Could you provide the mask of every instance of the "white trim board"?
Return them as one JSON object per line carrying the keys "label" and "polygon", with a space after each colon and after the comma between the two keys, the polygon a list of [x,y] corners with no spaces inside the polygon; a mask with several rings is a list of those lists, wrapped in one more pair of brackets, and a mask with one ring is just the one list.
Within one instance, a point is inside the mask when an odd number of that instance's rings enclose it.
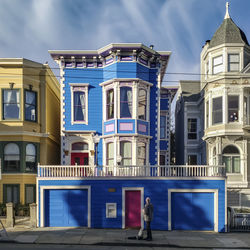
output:
{"label": "white trim board", "polygon": [[44,209],[45,203],[45,196],[44,194],[45,190],[49,190],[54,189],[52,190],[59,189],[87,189],[88,191],[88,220],[88,226],[90,229],[91,225],[91,187],[92,186],[71,185],[73,186],[40,186],[40,205],[39,209],[40,217],[40,227],[44,227],[45,213]]}
{"label": "white trim board", "polygon": [[171,212],[171,194],[177,192],[182,193],[186,192],[191,193],[214,193],[214,231],[217,232],[218,232],[218,189],[168,189],[168,229],[169,231],[172,230],[171,219],[172,221]]}

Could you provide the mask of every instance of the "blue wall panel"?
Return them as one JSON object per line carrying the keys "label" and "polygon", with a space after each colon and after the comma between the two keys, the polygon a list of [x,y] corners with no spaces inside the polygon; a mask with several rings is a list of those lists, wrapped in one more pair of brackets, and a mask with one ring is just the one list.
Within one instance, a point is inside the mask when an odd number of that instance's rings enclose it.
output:
{"label": "blue wall panel", "polygon": [[[221,232],[225,230],[225,180],[192,180],[170,179],[139,179],[141,178],[125,179],[102,178],[86,179],[79,180],[39,180],[38,185],[39,191],[42,186],[56,186],[60,189],[67,185],[78,185],[91,186],[91,227],[96,228],[122,228],[122,188],[127,187],[144,187],[144,201],[147,196],[151,197],[152,202],[154,206],[154,219],[152,222],[152,229],[164,230],[168,230],[168,189],[218,189],[218,230]],[[111,218],[113,219],[106,218],[106,202],[112,202],[117,203],[117,218]],[[198,207],[204,203],[204,200],[198,197],[194,205]],[[209,219],[213,216],[213,212],[208,209],[205,211]],[[199,209],[194,211],[199,219]],[[116,192],[108,192],[111,187]],[[38,199],[39,203],[41,207],[40,195],[40,191]],[[39,224],[40,222],[40,213],[39,215]]]}
{"label": "blue wall panel", "polygon": [[168,148],[168,141],[162,140],[160,140],[160,150],[167,150]]}
{"label": "blue wall panel", "polygon": [[163,111],[169,110],[169,99],[161,99],[160,104],[160,110],[165,110]]}
{"label": "blue wall panel", "polygon": [[214,193],[202,193],[180,192],[173,192],[171,196],[172,229],[177,230],[214,230]]}

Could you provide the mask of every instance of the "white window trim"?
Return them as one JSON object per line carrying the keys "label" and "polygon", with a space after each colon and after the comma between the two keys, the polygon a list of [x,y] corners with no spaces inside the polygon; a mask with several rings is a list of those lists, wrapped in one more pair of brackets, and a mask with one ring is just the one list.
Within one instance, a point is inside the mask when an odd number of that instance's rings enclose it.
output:
{"label": "white window trim", "polygon": [[[88,90],[89,84],[87,83],[70,83],[71,95],[71,124],[88,124]],[[77,87],[81,90],[80,91],[85,93],[86,111],[86,117],[85,121],[74,121],[74,100],[73,102],[74,94],[74,88]]]}

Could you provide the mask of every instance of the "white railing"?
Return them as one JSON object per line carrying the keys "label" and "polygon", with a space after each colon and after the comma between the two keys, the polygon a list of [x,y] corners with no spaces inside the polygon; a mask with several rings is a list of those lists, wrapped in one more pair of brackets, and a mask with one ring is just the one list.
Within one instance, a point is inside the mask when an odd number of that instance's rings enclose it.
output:
{"label": "white railing", "polygon": [[90,166],[68,165],[38,165],[38,177],[112,177],[110,176],[118,177],[214,177],[212,176],[221,177],[225,177],[225,167],[223,166],[192,165],[186,165],[178,166],[174,165],[164,166]]}

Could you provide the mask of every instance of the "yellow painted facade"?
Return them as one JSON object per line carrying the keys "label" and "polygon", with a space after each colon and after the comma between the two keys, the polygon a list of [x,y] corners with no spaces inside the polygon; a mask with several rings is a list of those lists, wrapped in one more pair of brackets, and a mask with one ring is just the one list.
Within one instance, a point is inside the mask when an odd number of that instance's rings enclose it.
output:
{"label": "yellow painted facade", "polygon": [[[56,77],[48,65],[34,62],[26,59],[18,58],[0,58],[0,153],[2,173],[2,178],[0,181],[0,203],[6,202],[6,197],[10,198],[14,191],[11,189],[12,185],[18,185],[19,189],[19,202],[25,204],[25,185],[34,185],[36,182],[36,172],[34,168],[30,171],[28,164],[30,155],[28,155],[28,146],[32,144],[36,149],[35,158],[37,163],[49,165],[60,163],[60,92],[59,83]],[[36,104],[32,106],[32,112],[27,109],[31,106],[26,93],[35,93],[36,99]],[[15,145],[19,150],[19,156],[13,155],[7,151],[8,144]],[[19,113],[14,119],[10,111],[6,111],[10,107],[15,107]],[[18,96],[16,103],[12,104],[13,100],[11,98],[12,92],[15,92],[15,97]],[[13,166],[17,161],[18,156],[19,158],[19,164]],[[33,116],[31,121],[28,115]],[[8,195],[6,191],[8,185]]]}

